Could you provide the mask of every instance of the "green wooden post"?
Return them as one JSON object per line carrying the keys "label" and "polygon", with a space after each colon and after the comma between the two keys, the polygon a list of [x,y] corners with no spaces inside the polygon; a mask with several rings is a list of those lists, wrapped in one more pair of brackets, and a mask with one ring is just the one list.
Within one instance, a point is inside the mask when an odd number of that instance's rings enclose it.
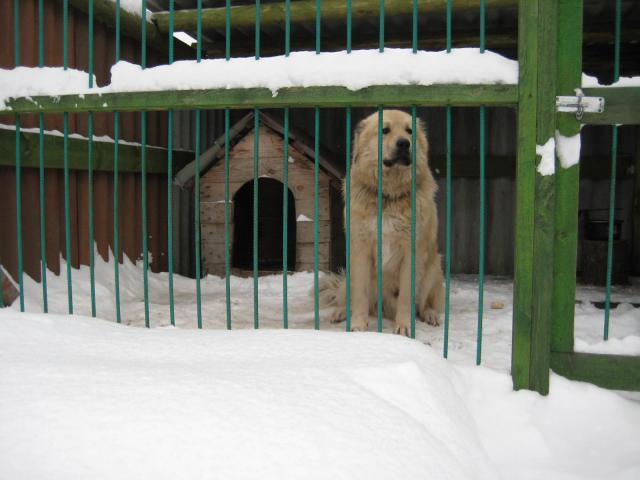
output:
{"label": "green wooden post", "polygon": [[[554,258],[553,313],[551,328],[551,350],[555,352],[572,352],[574,340],[574,321],[578,232],[579,186],[579,163],[567,169],[558,167],[556,174],[556,194]],[[582,58],[583,0],[561,0],[558,4],[558,38],[562,39],[558,46],[557,69],[557,95],[574,95],[574,89],[581,84]],[[558,134],[569,137],[580,133],[580,124],[573,113],[560,113],[557,119]]]}
{"label": "green wooden post", "polygon": [[550,324],[552,309],[555,175],[542,176],[537,170],[537,166],[542,160],[536,153],[536,145],[543,145],[555,135],[556,50],[557,30],[557,4],[555,0],[519,0],[519,55],[520,75],[519,84],[516,219],[512,372],[513,384],[516,389],[528,388],[544,394],[548,394],[550,351]]}

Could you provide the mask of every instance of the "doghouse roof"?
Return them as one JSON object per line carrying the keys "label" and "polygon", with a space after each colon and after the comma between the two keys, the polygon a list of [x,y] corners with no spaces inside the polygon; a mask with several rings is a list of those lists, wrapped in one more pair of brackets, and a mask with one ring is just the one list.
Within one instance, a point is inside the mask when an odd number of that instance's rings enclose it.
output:
{"label": "doghouse roof", "polygon": [[[200,176],[204,174],[224,158],[225,148],[225,134],[217,138],[213,145],[200,155]],[[314,162],[314,154],[313,139],[295,129],[289,128],[289,146],[300,153],[311,162]],[[229,128],[229,144],[231,148],[239,142],[243,137],[254,129],[254,113],[251,112]],[[195,160],[181,169],[174,177],[174,183],[183,188],[193,188],[196,171],[196,164]],[[261,111],[260,116],[260,125],[268,128],[284,139],[284,127],[279,121]],[[327,155],[320,151],[319,156],[319,166],[326,173],[336,179],[342,178],[343,174],[337,167],[327,160]]]}

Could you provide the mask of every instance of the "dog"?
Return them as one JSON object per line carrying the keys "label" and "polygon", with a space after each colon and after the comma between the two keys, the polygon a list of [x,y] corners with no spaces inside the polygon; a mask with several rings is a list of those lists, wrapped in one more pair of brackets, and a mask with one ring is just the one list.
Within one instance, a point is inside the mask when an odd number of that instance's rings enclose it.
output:
{"label": "dog", "polygon": [[[412,207],[411,191],[412,167],[412,149],[416,148],[416,219],[415,294],[417,316],[422,321],[435,326],[439,325],[444,302],[442,264],[437,245],[438,220],[435,199],[437,185],[428,165],[428,143],[423,123],[417,119],[416,145],[412,145],[412,116],[400,110],[383,110],[382,132],[382,283],[383,313],[385,318],[395,320],[394,333],[409,336],[411,311],[411,229]],[[350,237],[351,267],[351,331],[367,331],[369,314],[374,314],[377,306],[377,213],[378,191],[378,112],[360,121],[355,130],[352,155],[350,195],[351,219]],[[325,275],[320,285],[320,299],[323,307],[333,307],[331,322],[340,322],[346,319],[346,279],[343,273]],[[347,196],[346,179],[343,183],[343,200]]]}

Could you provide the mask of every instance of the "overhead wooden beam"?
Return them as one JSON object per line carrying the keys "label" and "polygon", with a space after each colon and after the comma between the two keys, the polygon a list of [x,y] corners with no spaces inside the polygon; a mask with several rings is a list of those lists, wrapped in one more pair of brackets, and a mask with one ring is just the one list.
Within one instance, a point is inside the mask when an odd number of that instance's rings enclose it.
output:
{"label": "overhead wooden beam", "polygon": [[[120,7],[120,27],[122,35],[138,40],[141,40],[141,23],[142,19],[141,15],[134,14]],[[116,3],[110,0],[93,0],[94,12],[94,18],[99,22],[111,28],[115,28],[116,22]],[[155,23],[151,22],[150,13],[146,30],[147,34],[147,40],[149,47],[164,53],[168,53],[168,42],[167,31],[161,32],[157,27]],[[175,55],[179,58],[191,58],[193,55],[193,51],[179,42],[175,42],[175,48],[176,50]],[[88,14],[89,4],[86,0],[70,0],[70,4],[76,9]]]}
{"label": "overhead wooden beam", "polygon": [[[280,3],[266,3],[260,5],[260,22],[263,27],[278,25],[284,25],[285,17],[285,2]],[[316,0],[302,0],[290,3],[291,23],[314,21],[316,14]],[[244,27],[251,27],[255,25],[256,11],[255,5],[234,6],[231,10],[231,24],[233,28]],[[352,0],[352,14],[354,19],[379,16],[380,4],[379,0]],[[202,9],[202,24],[204,29],[225,29],[225,7]],[[347,4],[344,0],[323,0],[321,9],[323,20],[337,20],[346,18]],[[174,13],[174,25],[176,30],[195,30],[197,23],[197,9],[179,10]],[[385,16],[408,15],[412,13],[412,2],[404,0],[385,0]],[[432,13],[447,11],[447,0],[418,0],[418,7],[420,11]],[[480,5],[480,0],[455,0],[455,12],[474,11],[479,11]],[[153,18],[161,32],[167,32],[169,28],[169,12],[158,12],[153,14]],[[517,0],[485,0],[486,8],[517,7]]]}
{"label": "overhead wooden beam", "polygon": [[[22,131],[20,136],[21,162],[22,167],[39,167],[39,147],[40,137],[39,133],[26,132]],[[45,168],[63,168],[63,136],[44,135]],[[139,172],[141,163],[141,146],[119,143],[119,172]],[[93,141],[93,165],[95,171],[113,171],[114,143]],[[68,156],[70,170],[87,170],[87,152],[88,144],[86,139],[68,138]],[[15,131],[2,129],[0,133],[0,166],[15,166]],[[147,146],[147,172],[152,173],[167,173],[167,149]],[[178,150],[174,150],[173,155],[175,171],[194,159],[193,152]]]}
{"label": "overhead wooden beam", "polygon": [[517,85],[457,85],[409,86],[374,86],[355,91],[342,87],[304,87],[282,88],[275,97],[271,91],[265,88],[132,92],[74,95],[24,97],[10,100],[0,114],[37,113],[136,111],[162,111],[170,109],[214,109],[229,108],[234,109],[299,107],[342,107],[348,105],[355,107],[383,105],[401,107],[416,106],[442,106],[446,105],[465,106],[515,106],[517,99]]}

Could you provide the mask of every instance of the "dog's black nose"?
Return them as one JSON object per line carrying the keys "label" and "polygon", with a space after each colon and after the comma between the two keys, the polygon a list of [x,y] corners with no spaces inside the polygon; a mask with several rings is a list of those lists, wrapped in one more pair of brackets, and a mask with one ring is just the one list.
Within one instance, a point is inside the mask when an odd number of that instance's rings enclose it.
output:
{"label": "dog's black nose", "polygon": [[410,146],[410,141],[404,138],[399,138],[401,139],[398,139],[396,144],[398,149],[404,150],[408,150]]}

